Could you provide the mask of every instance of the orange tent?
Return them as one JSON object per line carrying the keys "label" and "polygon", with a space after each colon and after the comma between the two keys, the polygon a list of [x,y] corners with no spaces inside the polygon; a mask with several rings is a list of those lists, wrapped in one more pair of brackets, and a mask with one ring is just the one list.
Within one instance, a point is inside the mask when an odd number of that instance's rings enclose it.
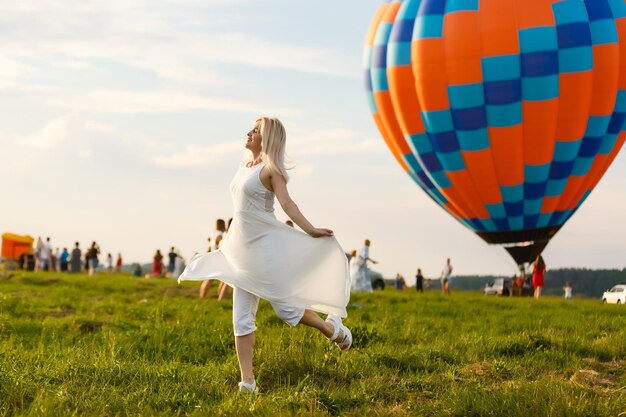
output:
{"label": "orange tent", "polygon": [[18,235],[10,233],[4,233],[2,236],[2,243],[1,256],[6,258],[13,259],[18,259],[20,255],[29,251],[32,250],[32,247],[34,240],[31,236],[27,235]]}

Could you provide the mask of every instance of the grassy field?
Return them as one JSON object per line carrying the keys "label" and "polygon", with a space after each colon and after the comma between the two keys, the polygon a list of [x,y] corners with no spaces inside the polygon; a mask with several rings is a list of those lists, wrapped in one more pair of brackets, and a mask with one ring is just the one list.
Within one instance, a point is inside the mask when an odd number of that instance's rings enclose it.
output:
{"label": "grassy field", "polygon": [[262,303],[259,313],[255,367],[261,392],[257,397],[237,394],[238,370],[231,327],[231,301],[197,300],[197,283],[176,284],[174,280],[134,278],[126,275],[73,276],[49,273],[17,275],[0,281],[0,416],[82,416],[251,415],[312,414],[316,415],[607,416],[626,415],[626,306],[602,305],[598,300],[586,300],[486,298],[478,293],[457,293],[445,298],[438,293],[399,293],[391,289],[378,293],[353,295],[346,324],[352,328],[354,348],[342,354],[315,331],[300,326],[292,330],[278,320],[267,303]]}

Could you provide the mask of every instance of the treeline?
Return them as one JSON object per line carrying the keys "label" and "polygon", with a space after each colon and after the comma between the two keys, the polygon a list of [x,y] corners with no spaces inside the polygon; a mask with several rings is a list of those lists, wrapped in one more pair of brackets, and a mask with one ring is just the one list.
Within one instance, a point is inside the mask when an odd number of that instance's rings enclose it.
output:
{"label": "treeline", "polygon": [[[546,274],[545,281],[544,294],[555,295],[562,295],[565,282],[569,281],[572,285],[574,295],[583,295],[588,297],[599,298],[603,292],[617,284],[626,284],[626,268],[622,269],[597,269],[575,268],[564,268],[562,269],[549,269]],[[454,283],[455,288],[463,290],[483,290],[486,284],[492,282],[497,278],[513,278],[509,276],[476,276],[469,275],[465,276],[455,276]]]}

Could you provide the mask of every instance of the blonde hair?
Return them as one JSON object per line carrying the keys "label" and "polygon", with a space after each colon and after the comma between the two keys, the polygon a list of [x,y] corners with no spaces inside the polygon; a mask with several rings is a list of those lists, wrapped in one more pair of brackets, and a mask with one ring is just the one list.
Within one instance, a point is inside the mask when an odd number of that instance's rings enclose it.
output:
{"label": "blonde hair", "polygon": [[259,132],[262,138],[261,160],[265,162],[269,169],[283,176],[287,183],[289,178],[285,164],[286,131],[279,119],[267,117],[258,117],[255,122],[259,122]]}

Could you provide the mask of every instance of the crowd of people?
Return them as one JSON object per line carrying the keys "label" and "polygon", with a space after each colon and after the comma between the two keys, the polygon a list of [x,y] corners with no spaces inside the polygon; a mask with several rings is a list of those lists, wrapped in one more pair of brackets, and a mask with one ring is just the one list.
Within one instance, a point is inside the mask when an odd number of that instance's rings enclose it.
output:
{"label": "crowd of people", "polygon": [[[18,264],[21,269],[35,271],[48,271],[77,273],[84,272],[91,276],[99,269],[101,252],[98,244],[94,241],[83,251],[77,241],[70,252],[67,247],[53,249],[50,237],[43,239],[39,236],[33,250],[21,255]],[[367,238],[359,250],[353,250],[345,254],[348,258],[352,292],[373,292],[369,264],[379,263],[370,257],[369,252],[371,241]],[[511,279],[509,290],[510,296],[523,295],[524,286],[532,287],[534,298],[540,299],[544,285],[546,265],[540,254],[532,264],[532,272],[528,275],[524,266],[520,265],[520,273]],[[156,277],[177,278],[185,268],[186,262],[175,247],[171,247],[170,251],[167,255],[167,266],[164,263],[165,256],[157,249],[153,257],[151,272],[144,277]],[[207,239],[209,245],[206,252],[217,251],[231,224],[232,218],[225,222],[222,218],[216,220],[215,231]],[[440,274],[441,292],[446,295],[451,294],[453,267],[448,257]],[[105,263],[101,268],[108,272],[121,272],[123,262],[122,255],[118,253],[115,261],[111,253],[107,253]],[[425,278],[419,267],[415,275],[415,291],[422,293],[430,287],[430,280]],[[395,288],[399,291],[407,291],[409,288],[403,275],[397,272],[395,280]],[[204,280],[200,287],[199,298],[207,298],[213,280]],[[217,299],[222,300],[228,292],[229,286],[220,281],[217,287]],[[563,288],[565,299],[572,299],[572,283],[566,282]],[[132,272],[136,276],[144,276],[141,266],[137,264]],[[285,224],[294,228],[292,220],[287,220]]]}
{"label": "crowd of people", "polygon": [[[83,251],[80,246],[80,242],[75,242],[74,246],[70,252],[67,247],[54,249],[50,237],[43,238],[39,237],[36,242],[34,248],[21,255],[18,260],[18,266],[20,269],[38,272],[45,271],[77,273],[85,272],[92,276],[100,265],[100,247],[94,240],[87,249]],[[115,262],[112,253],[107,253],[104,269],[108,272],[120,272],[123,264],[122,256],[118,252]]]}

